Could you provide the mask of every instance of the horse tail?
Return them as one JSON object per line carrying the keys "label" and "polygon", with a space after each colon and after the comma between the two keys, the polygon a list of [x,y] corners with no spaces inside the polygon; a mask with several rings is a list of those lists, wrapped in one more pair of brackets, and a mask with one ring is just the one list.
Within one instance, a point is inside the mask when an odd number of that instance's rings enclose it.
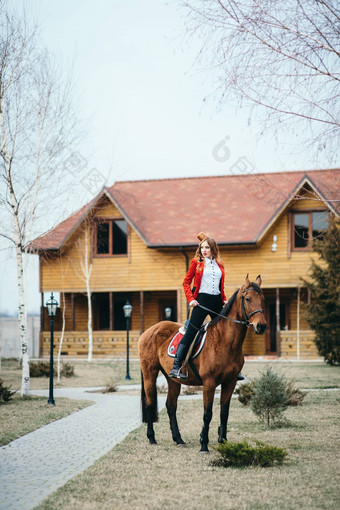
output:
{"label": "horse tail", "polygon": [[141,371],[141,397],[142,419],[142,423],[148,423],[148,418],[152,420],[153,423],[158,421],[158,408],[157,387],[155,383],[154,392],[151,405],[147,406],[146,403],[146,395],[145,391],[143,374]]}

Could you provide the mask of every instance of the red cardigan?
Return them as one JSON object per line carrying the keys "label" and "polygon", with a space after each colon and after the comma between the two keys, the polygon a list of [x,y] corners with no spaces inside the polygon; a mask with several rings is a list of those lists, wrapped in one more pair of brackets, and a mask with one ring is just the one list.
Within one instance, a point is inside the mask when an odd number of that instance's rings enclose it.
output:
{"label": "red cardigan", "polygon": [[[189,269],[187,273],[183,282],[183,286],[186,298],[189,303],[197,298],[200,288],[204,267],[204,261],[200,262],[196,257],[191,262]],[[220,287],[222,302],[226,301],[226,297],[224,291],[224,285],[225,273],[223,265],[218,263],[218,265],[221,270],[222,274],[221,276]],[[192,290],[190,287],[191,283],[194,278],[194,285]]]}

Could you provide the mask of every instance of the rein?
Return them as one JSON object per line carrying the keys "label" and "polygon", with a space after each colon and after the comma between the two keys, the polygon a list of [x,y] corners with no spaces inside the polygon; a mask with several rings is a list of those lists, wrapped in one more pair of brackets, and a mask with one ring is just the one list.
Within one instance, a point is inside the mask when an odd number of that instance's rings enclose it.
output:
{"label": "rein", "polygon": [[251,324],[249,319],[255,314],[258,313],[264,313],[262,309],[259,309],[254,311],[249,314],[247,314],[244,303],[244,293],[250,290],[255,290],[253,291],[257,292],[255,288],[251,287],[248,288],[242,291],[242,294],[241,299],[242,299],[241,303],[243,315],[245,320],[243,321],[234,319],[215,312],[206,307],[202,305],[198,304],[199,307],[209,312],[211,312],[218,316],[236,323],[244,325],[245,325],[248,329],[250,324]]}

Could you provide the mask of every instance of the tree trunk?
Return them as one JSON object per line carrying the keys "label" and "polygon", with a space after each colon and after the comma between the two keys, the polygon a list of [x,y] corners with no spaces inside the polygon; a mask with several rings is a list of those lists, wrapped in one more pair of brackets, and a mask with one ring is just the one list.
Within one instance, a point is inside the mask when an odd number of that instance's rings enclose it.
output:
{"label": "tree trunk", "polygon": [[58,385],[60,383],[61,363],[61,354],[64,337],[65,329],[65,293],[63,292],[62,294],[63,298],[63,302],[62,321],[62,328],[58,352],[57,361],[57,381]]}
{"label": "tree trunk", "polygon": [[17,245],[16,250],[18,285],[18,313],[20,329],[21,352],[22,360],[22,373],[21,396],[24,397],[29,396],[30,386],[29,357],[27,335],[27,327],[25,303],[24,278],[23,256],[20,245]]}

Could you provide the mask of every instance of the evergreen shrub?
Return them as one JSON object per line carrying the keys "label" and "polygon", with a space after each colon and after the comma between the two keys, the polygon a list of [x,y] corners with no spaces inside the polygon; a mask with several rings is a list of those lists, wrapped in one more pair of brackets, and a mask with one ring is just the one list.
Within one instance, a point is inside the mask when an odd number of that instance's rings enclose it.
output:
{"label": "evergreen shrub", "polygon": [[325,360],[328,364],[333,365],[340,364],[340,250],[340,220],[332,220],[327,231],[322,239],[315,240],[313,244],[313,249],[319,256],[319,260],[314,260],[309,271],[310,280],[302,280],[311,294],[311,302],[305,306],[307,319],[311,328],[315,333],[315,343],[319,353]]}
{"label": "evergreen shrub", "polygon": [[253,446],[244,439],[242,442],[234,443],[223,440],[223,443],[214,448],[221,456],[220,458],[211,462],[212,465],[226,467],[237,467],[254,466],[269,467],[275,464],[282,464],[285,458],[288,454],[287,451],[282,448],[269,445],[259,441],[255,441],[256,446]]}
{"label": "evergreen shrub", "polygon": [[[307,393],[308,392],[303,391],[296,386],[294,380],[289,380],[291,381],[286,381],[286,390],[288,397],[288,406],[294,406],[301,405]],[[254,396],[256,384],[256,379],[248,383],[245,383],[239,386],[235,391],[238,396],[238,400],[245,406],[249,405],[252,397]]]}
{"label": "evergreen shrub", "polygon": [[15,390],[11,390],[11,386],[5,386],[4,383],[3,379],[0,378],[0,405],[2,405],[10,401],[16,392]]}
{"label": "evergreen shrub", "polygon": [[256,415],[269,426],[277,425],[282,421],[283,413],[289,404],[289,397],[287,391],[287,383],[284,377],[277,374],[269,367],[261,375],[257,380],[255,385],[254,394],[250,401],[251,408]]}

